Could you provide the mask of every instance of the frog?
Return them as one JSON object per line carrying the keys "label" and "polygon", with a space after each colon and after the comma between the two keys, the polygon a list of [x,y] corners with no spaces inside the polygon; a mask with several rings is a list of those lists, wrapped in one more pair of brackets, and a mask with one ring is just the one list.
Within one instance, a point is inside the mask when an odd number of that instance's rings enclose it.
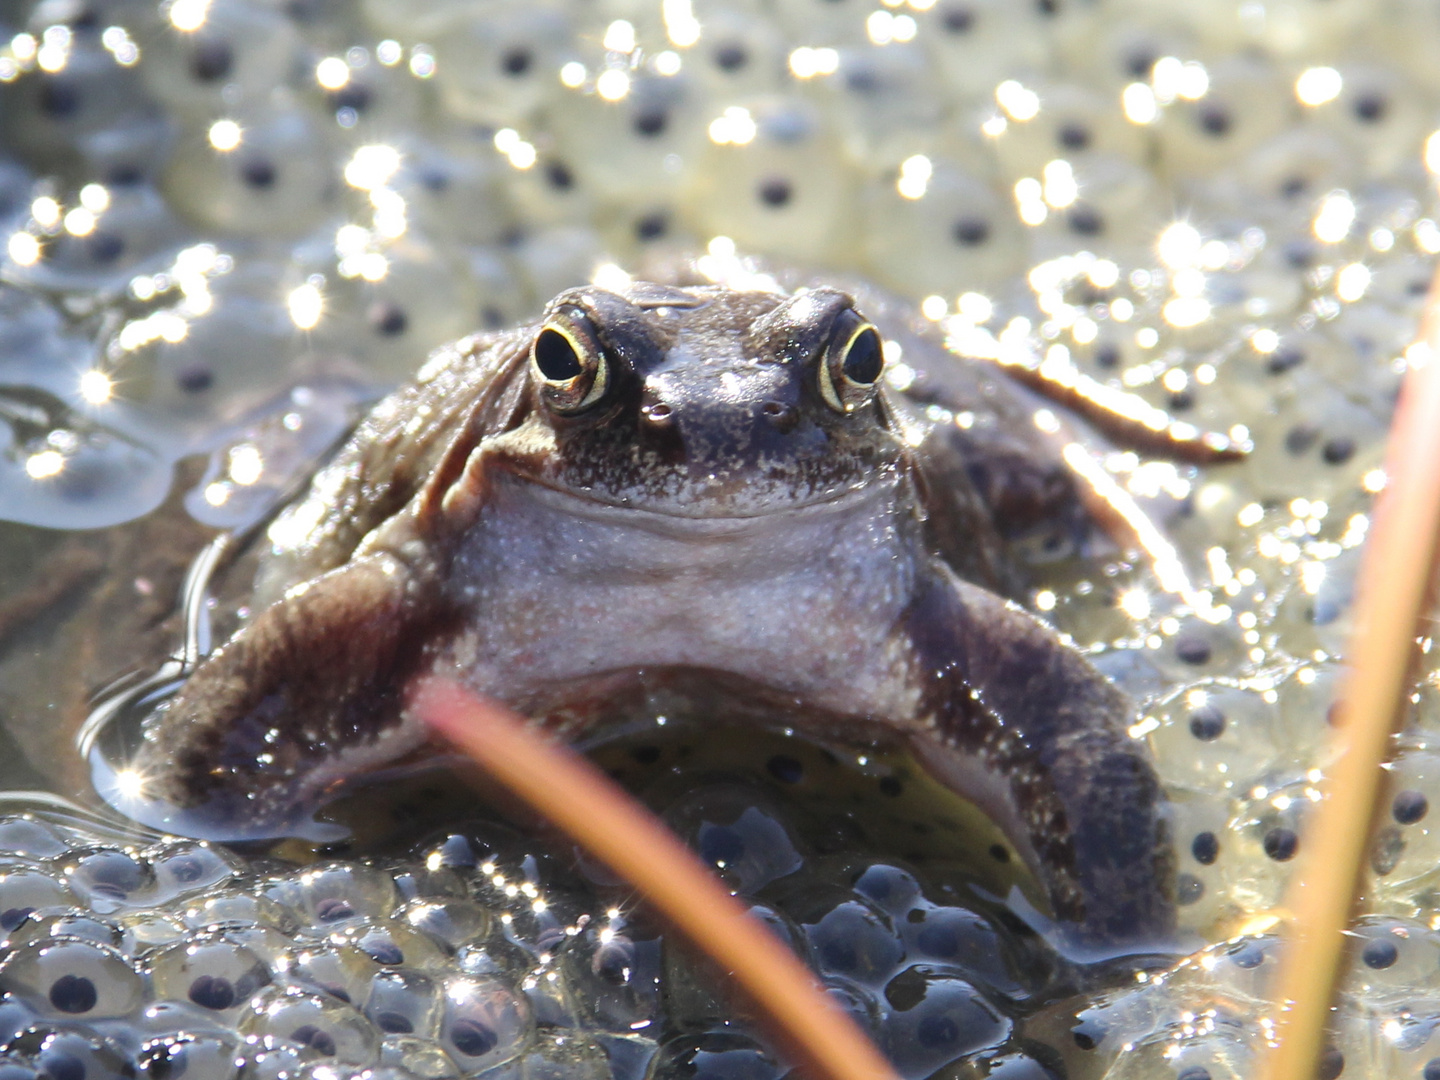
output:
{"label": "frog", "polygon": [[[1003,376],[949,364],[963,375],[905,390],[886,377],[888,340],[851,294],[834,286],[637,281],[562,291],[534,324],[467,337],[435,353],[412,381],[378,403],[299,499],[271,523],[248,620],[148,719],[124,791],[230,828],[243,821],[260,833],[350,779],[425,750],[430,735],[407,702],[410,691],[433,675],[451,678],[572,741],[587,734],[585,707],[638,675],[677,672],[787,701],[786,724],[812,722],[824,738],[901,745],[934,777],[990,814],[1040,881],[1054,923],[1082,946],[1167,942],[1175,930],[1174,868],[1163,796],[1144,744],[1129,734],[1136,706],[1074,646],[1021,605],[1009,535],[1070,502],[1056,454],[1029,422],[1034,404]],[[989,427],[933,419],[936,400],[990,410]]]}

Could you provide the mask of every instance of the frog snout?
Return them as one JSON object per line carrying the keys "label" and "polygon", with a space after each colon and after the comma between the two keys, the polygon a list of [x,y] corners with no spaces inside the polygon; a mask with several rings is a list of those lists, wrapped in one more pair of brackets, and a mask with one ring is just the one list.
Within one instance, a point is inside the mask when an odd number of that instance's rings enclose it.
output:
{"label": "frog snout", "polygon": [[683,395],[667,396],[650,392],[640,404],[640,438],[670,461],[706,471],[744,461],[788,455],[796,451],[790,446],[801,419],[799,408],[776,393],[741,401],[694,400]]}

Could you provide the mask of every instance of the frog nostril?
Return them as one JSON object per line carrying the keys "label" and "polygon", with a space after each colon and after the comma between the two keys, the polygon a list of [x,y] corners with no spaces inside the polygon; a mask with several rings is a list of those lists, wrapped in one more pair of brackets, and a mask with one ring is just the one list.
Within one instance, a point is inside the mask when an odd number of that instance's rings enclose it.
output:
{"label": "frog nostril", "polygon": [[783,433],[792,430],[798,421],[798,411],[792,406],[779,401],[769,400],[763,403],[761,411],[774,427]]}
{"label": "frog nostril", "polygon": [[662,402],[654,402],[641,407],[641,415],[646,421],[655,426],[668,426],[671,422],[673,412],[670,406]]}

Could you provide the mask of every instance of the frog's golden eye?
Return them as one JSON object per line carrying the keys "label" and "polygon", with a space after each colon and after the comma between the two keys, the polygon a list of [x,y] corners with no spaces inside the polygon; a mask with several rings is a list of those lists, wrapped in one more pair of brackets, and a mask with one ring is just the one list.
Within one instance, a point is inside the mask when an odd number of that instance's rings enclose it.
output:
{"label": "frog's golden eye", "polygon": [[851,412],[866,401],[883,371],[883,345],[878,331],[874,325],[864,321],[855,312],[845,312],[819,364],[818,379],[821,395],[830,407],[841,413]]}
{"label": "frog's golden eye", "polygon": [[604,396],[609,380],[609,360],[588,318],[578,311],[561,311],[543,326],[531,345],[531,363],[540,384],[542,398],[551,409],[562,414],[578,413],[597,403]]}

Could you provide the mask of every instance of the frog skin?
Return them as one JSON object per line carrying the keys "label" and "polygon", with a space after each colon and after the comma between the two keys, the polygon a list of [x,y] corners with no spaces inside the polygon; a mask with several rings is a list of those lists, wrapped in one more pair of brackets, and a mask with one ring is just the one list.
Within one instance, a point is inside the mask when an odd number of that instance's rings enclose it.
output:
{"label": "frog skin", "polygon": [[150,795],[219,823],[248,822],[261,831],[348,777],[415,751],[427,734],[405,707],[406,691],[431,673],[452,676],[573,738],[586,732],[566,706],[633,672],[697,671],[806,704],[828,736],[901,742],[942,782],[989,810],[1040,879],[1054,915],[1078,943],[1161,942],[1173,930],[1173,869],[1160,789],[1142,744],[1127,735],[1132,703],[1049,627],[992,590],[1012,587],[1003,552],[1007,513],[984,489],[1015,487],[1040,504],[1056,463],[1003,424],[988,436],[925,420],[924,407],[883,385],[882,338],[845,293],[825,287],[786,293],[635,283],[620,293],[590,286],[559,294],[536,326],[464,339],[434,356],[414,381],[379,404],[298,503],[276,520],[250,623],[196,668],[177,696],[151,718],[132,767]]}

